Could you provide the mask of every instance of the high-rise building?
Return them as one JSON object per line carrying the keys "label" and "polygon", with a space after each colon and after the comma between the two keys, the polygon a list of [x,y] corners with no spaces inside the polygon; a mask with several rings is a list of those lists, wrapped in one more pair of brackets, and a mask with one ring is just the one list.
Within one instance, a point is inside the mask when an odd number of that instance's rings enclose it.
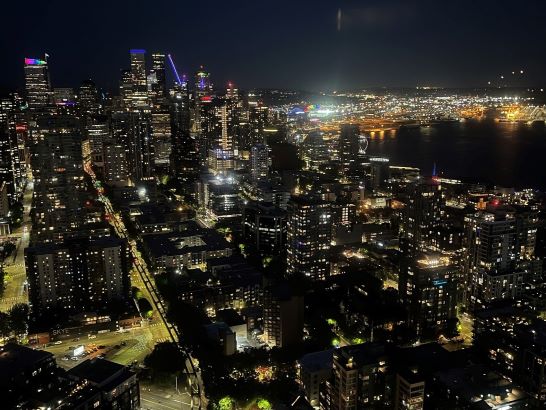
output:
{"label": "high-rise building", "polygon": [[138,109],[146,108],[148,105],[148,101],[147,80],[146,71],[145,50],[139,49],[130,49],[131,77],[132,90],[131,95],[131,107]]}
{"label": "high-rise building", "polygon": [[80,229],[84,222],[83,197],[85,193],[82,148],[82,140],[79,121],[73,117],[48,116],[38,120],[38,128],[33,133],[30,143],[30,160],[34,178],[33,215],[33,235],[40,240],[59,240],[69,232]]}
{"label": "high-rise building", "polygon": [[444,331],[454,331],[456,320],[456,309],[458,284],[461,278],[460,267],[451,261],[449,257],[439,253],[428,252],[419,255],[401,269],[399,276],[399,288],[401,300],[407,307],[409,315],[408,320],[409,326],[414,329],[418,337],[433,337]]}
{"label": "high-rise building", "polygon": [[264,338],[267,344],[273,347],[286,347],[295,345],[301,342],[303,337],[304,301],[304,297],[300,295],[295,295],[291,289],[284,284],[264,290]]}
{"label": "high-rise building", "polygon": [[163,103],[166,95],[166,87],[165,58],[165,54],[161,53],[152,53],[152,68],[150,74],[152,78],[152,82],[149,84],[150,88],[150,94],[152,101],[154,105],[159,105]]}
{"label": "high-rise building", "polygon": [[153,179],[154,175],[154,144],[151,135],[151,131],[150,116],[140,110],[139,112],[126,112],[114,113],[112,116],[112,133],[115,141],[125,147],[127,164],[131,178],[133,183]]}
{"label": "high-rise building", "polygon": [[536,210],[522,207],[518,208],[498,206],[465,217],[466,234],[464,240],[465,248],[464,267],[465,279],[468,286],[466,298],[466,303],[473,308],[483,307],[495,300],[519,298],[527,287],[540,281],[542,270],[542,264],[534,255],[534,250],[536,239],[535,235],[538,221]]}
{"label": "high-rise building", "polygon": [[4,120],[0,119],[0,183],[5,183],[9,200],[12,204],[16,202],[22,192],[25,176],[25,147],[22,133],[18,131],[14,116],[10,113]]}
{"label": "high-rise building", "polygon": [[243,235],[248,242],[252,244],[261,255],[272,255],[279,254],[284,248],[286,240],[286,211],[270,203],[262,202],[250,202],[244,207],[243,218]]}
{"label": "high-rise building", "polygon": [[78,104],[80,108],[80,112],[85,116],[94,115],[99,114],[101,109],[101,101],[97,87],[95,83],[91,79],[87,79],[82,82],[78,91]]}
{"label": "high-rise building", "polygon": [[128,69],[123,69],[125,70],[121,70],[120,75],[119,92],[121,99],[122,105],[125,110],[127,110],[131,108],[132,101],[131,98],[133,91],[132,71]]}
{"label": "high-rise building", "polygon": [[51,87],[47,60],[29,58],[25,58],[25,82],[26,98],[29,109],[33,111],[38,110],[42,110],[51,103],[52,92]]}
{"label": "high-rise building", "polygon": [[330,274],[330,252],[332,229],[331,207],[330,203],[321,201],[310,197],[298,196],[293,196],[288,203],[287,244],[287,274],[292,275],[303,275],[314,280],[323,280]]}
{"label": "high-rise building", "polygon": [[103,150],[103,145],[111,139],[109,120],[107,116],[103,115],[94,115],[89,117],[88,118],[87,123],[85,127],[91,153],[91,160],[96,167],[102,170],[104,165]]}
{"label": "high-rise building", "polygon": [[124,186],[128,185],[129,177],[129,171],[126,158],[126,151],[123,145],[114,141],[109,141],[103,145],[104,172],[103,173],[105,182],[111,185],[118,186]]}
{"label": "high-rise building", "polygon": [[151,135],[154,153],[154,163],[155,169],[166,174],[169,171],[172,147],[171,117],[169,111],[165,111],[158,109],[153,109],[151,115]]}
{"label": "high-rise building", "polygon": [[253,182],[256,182],[263,179],[267,179],[269,171],[270,160],[269,159],[269,147],[264,144],[257,144],[251,147],[251,175]]}
{"label": "high-rise building", "polygon": [[321,393],[321,408],[333,410],[340,410],[374,408],[392,408],[389,375],[389,356],[383,344],[377,343],[366,343],[364,344],[343,347],[335,350],[333,357],[333,378],[327,382],[325,393]]}
{"label": "high-rise building", "polygon": [[172,165],[176,173],[181,179],[189,182],[197,177],[199,162],[196,146],[195,138],[190,133],[191,116],[190,111],[190,97],[185,79],[184,77],[180,83],[176,83],[172,90],[170,90],[170,102],[172,125],[172,132],[173,136],[172,141]]}
{"label": "high-rise building", "polygon": [[214,145],[210,142],[216,136],[212,136],[211,128],[217,128],[217,120],[215,114],[215,108],[212,104],[213,90],[210,78],[210,74],[201,67],[195,74],[194,93],[194,97],[192,111],[192,131],[197,137],[196,141],[197,145],[196,147],[199,154],[199,158],[201,163],[205,162],[210,148]]}
{"label": "high-rise building", "polygon": [[360,131],[358,125],[347,124],[343,124],[340,130],[339,145],[338,147],[339,157],[341,164],[341,168],[342,174],[346,177],[349,175],[350,171],[354,169],[358,164],[360,145]]}
{"label": "high-rise building", "polygon": [[104,238],[99,240],[75,239],[56,244],[43,244],[29,247],[25,251],[25,261],[29,286],[29,298],[33,312],[43,312],[54,307],[66,309],[71,312],[79,312],[101,308],[109,302],[115,300],[122,300],[128,296],[128,286],[129,256],[126,241],[114,238]]}
{"label": "high-rise building", "polygon": [[401,232],[401,248],[406,256],[410,256],[427,249],[436,249],[438,246],[438,228],[441,224],[443,212],[445,204],[445,199],[441,184],[436,179],[428,179],[411,185],[408,189],[408,199],[403,212]]}
{"label": "high-rise building", "polygon": [[324,165],[330,160],[329,150],[324,140],[322,132],[318,131],[312,131],[307,136],[301,146],[301,155],[302,159],[305,163],[305,169],[313,171],[320,172],[324,169]]}
{"label": "high-rise building", "polygon": [[386,187],[389,176],[390,169],[389,168],[389,159],[382,157],[370,157],[370,184],[373,189],[376,190],[382,189]]}

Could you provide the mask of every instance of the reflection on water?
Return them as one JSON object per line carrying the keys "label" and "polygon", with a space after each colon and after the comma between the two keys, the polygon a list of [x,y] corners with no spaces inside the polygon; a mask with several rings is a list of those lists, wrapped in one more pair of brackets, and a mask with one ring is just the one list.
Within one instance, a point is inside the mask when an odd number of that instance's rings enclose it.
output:
{"label": "reflection on water", "polygon": [[543,122],[531,125],[512,123],[498,123],[488,120],[478,121],[471,120],[462,122],[445,123],[419,128],[403,128],[397,131],[376,132],[370,136],[368,154],[389,157],[392,164],[419,167],[423,173],[430,173],[435,162],[440,173],[447,177],[456,178],[463,178],[506,186],[526,187],[546,189],[546,128]]}

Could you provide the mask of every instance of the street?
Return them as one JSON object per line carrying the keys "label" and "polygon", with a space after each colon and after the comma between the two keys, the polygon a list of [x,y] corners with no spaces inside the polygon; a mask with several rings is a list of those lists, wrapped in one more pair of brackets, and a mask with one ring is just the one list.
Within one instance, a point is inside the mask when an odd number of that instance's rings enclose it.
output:
{"label": "street", "polygon": [[12,306],[18,303],[28,303],[28,295],[25,288],[26,276],[24,261],[24,250],[29,245],[31,225],[30,210],[32,202],[33,186],[33,182],[29,181],[26,185],[23,197],[23,220],[21,226],[14,231],[9,237],[17,239],[16,248],[12,256],[6,259],[4,269],[6,274],[5,281],[5,289],[2,297],[0,300],[0,311],[5,312],[9,310]]}
{"label": "street", "polygon": [[[135,276],[140,279],[135,282],[145,286],[138,286],[145,298],[149,301],[153,308],[154,312],[154,319],[157,317],[159,325],[155,331],[157,340],[170,340],[178,345],[180,337],[178,330],[174,325],[166,320],[166,306],[157,290],[153,276],[148,269],[146,262],[141,256],[136,244],[135,240],[129,240],[127,230],[121,217],[114,209],[108,197],[104,195],[102,190],[90,163],[86,163],[84,167],[86,171],[91,178],[94,186],[97,187],[97,192],[99,199],[104,205],[109,222],[113,227],[119,237],[127,239],[134,266],[132,280]],[[206,402],[203,385],[199,372],[195,371],[193,360],[186,351],[185,353],[187,357],[186,364],[186,371],[191,381],[191,407],[202,408]]]}

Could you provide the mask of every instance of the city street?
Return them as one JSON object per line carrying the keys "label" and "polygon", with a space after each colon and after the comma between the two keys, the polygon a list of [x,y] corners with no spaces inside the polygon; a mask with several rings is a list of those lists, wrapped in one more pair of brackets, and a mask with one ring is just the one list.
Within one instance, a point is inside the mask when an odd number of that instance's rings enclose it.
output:
{"label": "city street", "polygon": [[[130,240],[125,226],[120,215],[114,209],[108,197],[104,195],[102,189],[98,187],[97,192],[100,201],[104,204],[106,213],[109,217],[109,221],[120,238],[128,239],[130,253],[133,259],[133,269],[131,277],[131,281],[135,276],[140,279],[133,282],[142,292],[144,296],[152,305],[154,312],[154,317],[159,325],[152,330],[153,338],[156,342],[168,340],[178,344],[179,340],[179,333],[175,326],[166,320],[166,306],[160,295],[156,288],[155,281],[139,251],[134,240]],[[199,372],[195,372],[192,358],[188,356],[186,363],[186,370],[192,381],[191,407],[201,408],[206,401],[203,385]],[[86,162],[85,170],[90,176],[94,185],[98,186],[96,176],[90,164]]]}
{"label": "city street", "polygon": [[4,312],[9,310],[12,306],[18,303],[28,303],[28,295],[25,288],[26,276],[24,261],[24,250],[28,246],[30,238],[31,220],[29,215],[32,202],[33,186],[33,182],[29,181],[26,186],[23,197],[23,221],[20,227],[15,230],[9,237],[17,239],[16,248],[12,256],[6,259],[4,269],[6,274],[5,279],[5,289],[2,297],[0,300],[0,311]]}
{"label": "city street", "polygon": [[178,386],[179,392],[175,391],[175,383],[173,380],[173,386],[169,388],[153,386],[151,385],[141,384],[141,409],[146,410],[166,410],[171,409],[173,410],[188,409],[192,408],[190,395],[186,390],[188,386]]}

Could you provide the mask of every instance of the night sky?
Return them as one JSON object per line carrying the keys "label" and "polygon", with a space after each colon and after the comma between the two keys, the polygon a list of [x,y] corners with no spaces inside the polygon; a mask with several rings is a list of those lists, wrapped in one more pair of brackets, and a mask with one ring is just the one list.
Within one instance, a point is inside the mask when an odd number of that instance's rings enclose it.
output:
{"label": "night sky", "polygon": [[[391,87],[425,85],[459,87],[487,85],[487,81],[498,82],[502,73],[506,76],[505,85],[543,85],[546,71],[546,2],[542,0],[471,0],[448,1],[374,0],[256,1],[120,0],[103,0],[2,1],[0,31],[0,87],[12,89],[23,86],[23,58],[50,55],[51,77],[54,86],[77,86],[84,78],[93,78],[101,87],[117,87],[119,70],[129,66],[128,49],[135,48],[172,53],[180,72],[193,73],[201,63],[212,73],[213,81],[218,87],[231,79],[242,88],[267,87],[320,90],[384,86]],[[524,69],[524,75],[511,76],[511,71]],[[338,30],[337,16],[341,8],[341,30]]]}

